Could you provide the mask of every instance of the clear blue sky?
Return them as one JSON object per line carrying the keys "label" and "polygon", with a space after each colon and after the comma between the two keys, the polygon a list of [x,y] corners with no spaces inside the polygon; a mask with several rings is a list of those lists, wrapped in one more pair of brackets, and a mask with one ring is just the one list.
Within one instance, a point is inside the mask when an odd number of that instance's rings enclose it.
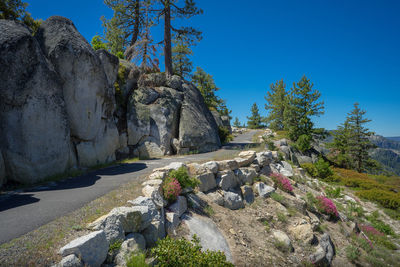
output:
{"label": "clear blue sky", "polygon": [[[361,107],[367,111],[367,117],[373,120],[368,126],[377,133],[386,136],[400,136],[400,0],[276,0],[272,1],[264,0],[243,1],[239,0],[198,0],[198,5],[204,10],[204,14],[187,22],[203,31],[203,39],[194,49],[193,66],[200,66],[214,77],[217,85],[221,89],[217,94],[227,100],[228,107],[233,110],[232,115],[244,122],[249,115],[251,105],[256,101],[262,114],[266,116],[264,96],[271,83],[283,78],[289,87],[304,74],[313,82],[322,95],[322,99],[325,103],[325,114],[316,120],[317,126],[332,129],[344,121],[346,115],[352,108],[353,102],[359,102]],[[45,19],[52,15],[60,15],[70,18],[82,34],[89,40],[94,35],[102,32],[100,16],[112,17],[112,12],[104,5],[102,0],[72,0],[68,1],[26,0],[30,5],[28,9],[34,18]],[[158,41],[162,40],[162,36],[155,32],[153,38]]]}

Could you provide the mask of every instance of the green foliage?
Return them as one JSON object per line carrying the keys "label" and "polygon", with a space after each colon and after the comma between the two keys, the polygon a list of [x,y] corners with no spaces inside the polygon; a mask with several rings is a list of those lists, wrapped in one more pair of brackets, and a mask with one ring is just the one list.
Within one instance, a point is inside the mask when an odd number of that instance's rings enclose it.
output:
{"label": "green foliage", "polygon": [[349,202],[346,208],[346,215],[348,218],[348,219],[352,220],[356,219],[353,217],[357,217],[360,218],[364,216],[364,212],[363,207],[356,203],[350,202]]}
{"label": "green foliage", "polygon": [[102,25],[104,29],[104,34],[108,50],[110,52],[115,55],[120,52],[124,53],[128,41],[125,39],[126,34],[125,30],[119,26],[120,24],[120,18],[116,17],[114,12],[114,17],[108,20],[103,16],[102,18],[101,16],[102,24]]}
{"label": "green foliage", "polygon": [[341,193],[342,189],[339,187],[334,188],[332,187],[327,187],[326,189],[325,187],[325,192],[328,197],[331,198],[337,198],[341,197]]}
{"label": "green foliage", "polygon": [[193,65],[189,58],[189,56],[193,55],[193,53],[189,46],[189,43],[182,37],[184,36],[179,36],[172,41],[174,45],[172,49],[172,60],[173,70],[174,74],[178,75],[185,79],[189,78],[190,74],[192,71]]}
{"label": "green foliage", "polygon": [[281,241],[275,240],[273,243],[276,248],[280,251],[284,253],[287,253],[291,251],[291,247],[287,246],[285,242]]}
{"label": "green foliage", "polygon": [[91,45],[94,50],[98,50],[103,49],[107,50],[107,46],[105,42],[102,41],[100,36],[99,35],[95,35],[95,37],[94,35],[91,41]]}
{"label": "green foliage", "polygon": [[122,240],[118,240],[110,244],[109,249],[110,252],[112,252],[116,251],[120,249],[122,244]]}
{"label": "green foliage", "polygon": [[219,126],[218,128],[218,132],[221,143],[224,144],[229,142],[233,140],[233,136],[231,135],[229,130],[228,128],[223,126]]}
{"label": "green foliage", "polygon": [[214,93],[220,89],[216,85],[212,76],[204,71],[204,70],[198,66],[192,76],[192,81],[195,86],[199,89],[204,99],[205,103],[210,110],[214,110],[218,111],[221,116],[225,115],[230,117],[231,111],[227,108],[224,100],[219,97]]}
{"label": "green foliage", "polygon": [[358,248],[352,245],[348,245],[345,250],[346,252],[346,256],[350,261],[354,263],[360,256],[361,254]]}
{"label": "green foliage", "polygon": [[313,116],[319,116],[323,114],[324,104],[323,102],[318,102],[321,94],[317,89],[313,89],[313,85],[308,78],[304,75],[298,83],[294,83],[287,98],[287,104],[284,113],[284,127],[288,132],[289,138],[294,141],[297,141],[300,136],[305,135],[311,136],[314,132],[314,124],[311,119]]}
{"label": "green foliage", "polygon": [[334,172],[333,171],[330,167],[328,162],[325,162],[322,158],[318,158],[320,159],[314,164],[310,163],[305,163],[301,165],[302,168],[306,170],[307,173],[311,176],[315,178],[318,178],[325,179],[330,177],[333,176]]}
{"label": "green foliage", "polygon": [[170,171],[168,176],[177,179],[183,189],[189,187],[194,188],[201,183],[195,178],[190,177],[185,167],[180,167],[179,169]]}
{"label": "green foliage", "polygon": [[240,128],[241,126],[241,125],[239,120],[236,116],[235,119],[233,123],[233,126],[237,128]]}
{"label": "green foliage", "polygon": [[275,192],[273,192],[270,196],[272,199],[280,203],[285,206],[287,205],[286,200],[285,202],[285,197]]}
{"label": "green foliage", "polygon": [[126,264],[127,267],[145,267],[149,266],[145,261],[146,258],[144,253],[140,253],[134,252],[128,257]]}
{"label": "green foliage", "polygon": [[295,143],[294,145],[299,151],[304,152],[310,149],[311,147],[312,136],[304,134],[300,136],[299,137]]}
{"label": "green foliage", "polygon": [[329,177],[333,175],[333,172],[331,168],[330,167],[329,162],[325,162],[322,158],[319,158],[317,162],[314,165],[316,169],[317,176],[322,179],[328,178]]}
{"label": "green foliage", "polygon": [[232,266],[234,265],[226,261],[226,257],[223,252],[219,251],[218,252],[206,250],[207,251],[201,251],[200,240],[195,236],[193,236],[193,240],[191,242],[184,239],[173,239],[168,236],[165,239],[159,240],[156,247],[151,250],[157,261],[157,266],[161,266],[165,267],[169,266],[173,267],[178,266],[182,266],[183,262],[187,266]]}
{"label": "green foliage", "polygon": [[277,217],[278,221],[283,222],[281,223],[286,223],[288,222],[288,218],[287,217],[284,213],[280,212],[277,212]]}
{"label": "green foliage", "polygon": [[368,200],[377,202],[383,206],[383,207],[392,209],[396,209],[400,207],[400,198],[399,194],[392,192],[379,189],[370,189],[368,190],[363,190],[356,192],[357,196]]}
{"label": "green foliage", "polygon": [[33,31],[33,35],[35,34],[40,25],[42,21],[43,20],[34,20],[31,16],[31,14],[26,11],[26,9],[28,5],[28,3],[23,2],[20,0],[1,0],[0,3],[0,19],[3,19],[19,21],[23,23],[27,26]]}
{"label": "green foliage", "polygon": [[354,108],[348,115],[345,122],[339,126],[337,130],[332,133],[334,137],[333,142],[328,145],[332,150],[332,158],[338,166],[351,169],[357,170],[358,172],[362,172],[372,168],[376,169],[380,167],[373,160],[372,162],[368,152],[370,149],[375,147],[369,139],[374,133],[368,130],[364,125],[372,120],[364,118],[366,112],[360,109],[358,103],[354,103]]}
{"label": "green foliage", "polygon": [[205,214],[208,214],[206,215],[211,216],[215,214],[215,212],[213,208],[211,206],[207,205],[203,210]]}
{"label": "green foliage", "polygon": [[371,214],[371,215],[367,217],[367,220],[371,222],[371,224],[374,228],[387,235],[393,235],[395,234],[392,228],[387,224],[386,224],[379,219],[379,213],[380,212],[376,211]]}
{"label": "green foliage", "polygon": [[247,117],[248,121],[247,123],[247,127],[251,129],[259,129],[265,127],[262,124],[263,119],[259,113],[259,111],[258,107],[256,103],[254,103],[251,108],[251,113],[253,114],[249,117]]}
{"label": "green foliage", "polygon": [[387,215],[391,218],[395,220],[400,220],[400,212],[397,208],[396,210],[386,208],[384,209],[383,209],[386,215]]}
{"label": "green foliage", "polygon": [[266,120],[269,124],[269,127],[274,130],[283,130],[284,126],[284,113],[287,103],[287,97],[286,86],[282,79],[275,83],[270,85],[270,90],[264,98],[267,102],[265,105],[265,109],[270,112],[268,116],[267,116]]}

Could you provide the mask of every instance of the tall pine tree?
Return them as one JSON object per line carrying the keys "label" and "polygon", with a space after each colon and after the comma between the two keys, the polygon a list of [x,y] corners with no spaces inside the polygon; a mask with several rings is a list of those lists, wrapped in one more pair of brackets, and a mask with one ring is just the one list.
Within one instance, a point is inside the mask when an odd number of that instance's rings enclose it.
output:
{"label": "tall pine tree", "polygon": [[241,127],[240,121],[239,121],[238,117],[235,117],[235,119],[233,123],[233,125],[234,127],[239,128]]}
{"label": "tall pine tree", "polygon": [[251,108],[251,114],[253,114],[249,117],[247,117],[248,121],[247,122],[247,127],[251,129],[259,129],[263,127],[262,123],[263,119],[261,115],[260,116],[258,107],[256,103],[254,103]]}
{"label": "tall pine tree", "polygon": [[189,58],[193,53],[190,47],[189,48],[189,43],[184,39],[187,39],[183,36],[179,36],[172,41],[174,45],[172,49],[172,60],[173,70],[174,74],[181,76],[183,78],[188,79],[192,70],[193,66],[192,63]]}
{"label": "tall pine tree", "polygon": [[300,136],[304,135],[305,139],[310,139],[314,131],[314,124],[312,121],[312,116],[321,116],[324,112],[324,102],[318,102],[321,95],[319,91],[312,88],[314,86],[306,76],[303,76],[298,83],[294,83],[287,100],[287,105],[284,111],[284,127],[288,132],[289,138],[294,141],[298,140]]}
{"label": "tall pine tree", "polygon": [[286,86],[282,79],[276,83],[270,85],[270,91],[267,92],[267,96],[264,97],[267,102],[265,105],[265,109],[270,112],[269,113],[266,119],[266,121],[271,129],[276,130],[284,130],[284,113],[287,102],[287,97]]}
{"label": "tall pine tree", "polygon": [[359,103],[355,103],[354,108],[348,115],[346,120],[349,126],[349,134],[348,139],[349,151],[349,155],[351,159],[354,170],[355,168],[358,172],[362,172],[366,170],[370,162],[370,158],[368,152],[371,149],[375,147],[368,138],[374,134],[373,132],[369,131],[369,129],[365,127],[365,124],[372,121],[364,117],[366,111],[359,109]]}

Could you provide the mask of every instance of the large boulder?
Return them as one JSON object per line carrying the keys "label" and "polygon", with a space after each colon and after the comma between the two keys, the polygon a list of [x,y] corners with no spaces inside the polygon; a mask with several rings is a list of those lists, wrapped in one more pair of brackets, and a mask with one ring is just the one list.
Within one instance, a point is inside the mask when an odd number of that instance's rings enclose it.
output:
{"label": "large boulder", "polygon": [[224,206],[232,210],[236,210],[242,208],[244,208],[244,205],[242,197],[238,194],[234,192],[226,191],[224,193]]}
{"label": "large boulder", "polygon": [[7,172],[8,179],[24,183],[31,183],[36,182],[48,176],[63,172],[70,167],[75,164],[75,158],[70,140],[70,133],[65,104],[63,100],[62,87],[62,81],[46,59],[37,41],[28,28],[17,22],[5,20],[0,20],[0,100],[0,146]]}
{"label": "large boulder", "polygon": [[221,145],[218,133],[218,128],[214,118],[206,105],[205,106],[204,100],[199,90],[194,85],[185,83],[183,84],[184,94],[184,98],[180,115],[179,132],[179,139],[182,148],[187,148],[192,151],[205,152],[217,150]]}
{"label": "large boulder", "polygon": [[[71,133],[77,145],[77,150],[79,162],[82,166],[92,165],[94,163],[101,163],[116,159],[114,153],[119,147],[119,137],[115,123],[112,118],[115,107],[113,97],[114,93],[110,83],[114,78],[115,73],[106,72],[110,75],[107,76],[100,57],[95,52],[69,19],[58,16],[52,16],[42,23],[37,34],[39,40],[45,53],[57,72],[63,80],[63,95],[70,125]],[[117,61],[109,60],[109,63],[115,66]]]}
{"label": "large boulder", "polygon": [[132,253],[139,253],[145,251],[146,246],[146,242],[144,236],[138,233],[133,233],[126,236],[125,240],[121,245],[121,247],[118,253],[115,258],[115,262],[120,266],[126,266],[126,262],[129,257]]}
{"label": "large boulder", "polygon": [[96,267],[100,266],[106,259],[109,246],[109,244],[106,238],[104,231],[100,230],[101,231],[96,231],[89,234],[76,239],[72,241],[65,246],[60,249],[59,252],[63,257],[73,254],[77,256],[82,260],[85,265]]}
{"label": "large boulder", "polygon": [[[139,87],[129,99],[127,112],[128,140],[129,145],[142,147],[139,151],[139,156],[154,157],[159,157],[161,155],[174,153],[171,141],[178,136],[180,110],[182,105],[183,95],[182,93],[167,87]],[[151,77],[157,75],[153,74]],[[148,83],[143,82],[144,85]],[[146,155],[146,149],[148,152]]]}

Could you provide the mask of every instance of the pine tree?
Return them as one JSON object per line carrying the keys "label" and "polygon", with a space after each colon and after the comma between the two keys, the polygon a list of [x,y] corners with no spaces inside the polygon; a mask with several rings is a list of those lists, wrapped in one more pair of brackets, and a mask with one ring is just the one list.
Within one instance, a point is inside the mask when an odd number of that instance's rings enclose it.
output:
{"label": "pine tree", "polygon": [[184,36],[180,36],[179,38],[175,38],[173,41],[174,46],[172,49],[172,58],[173,70],[174,74],[181,76],[183,78],[188,79],[192,70],[193,66],[191,60],[190,62],[189,56],[193,54],[192,50],[190,48],[188,43],[185,39]]}
{"label": "pine tree", "polygon": [[39,27],[42,20],[35,20],[32,18],[30,13],[26,11],[28,4],[19,0],[0,0],[0,19],[3,19],[19,21],[23,23],[27,26],[32,29],[33,33],[37,33],[36,32]]}
{"label": "pine tree", "polygon": [[349,126],[349,137],[348,141],[349,149],[349,155],[351,159],[354,170],[355,168],[358,172],[362,172],[366,170],[370,161],[370,158],[368,152],[371,149],[375,147],[368,138],[374,134],[374,133],[364,126],[367,123],[372,121],[364,117],[366,111],[359,109],[359,103],[355,103],[354,108],[348,115],[346,120]]}
{"label": "pine tree", "polygon": [[376,163],[371,159],[368,152],[371,149],[376,147],[369,139],[374,133],[364,126],[367,123],[372,121],[364,117],[366,112],[360,109],[358,103],[354,103],[354,108],[348,115],[344,124],[340,125],[337,130],[333,134],[334,138],[332,143],[328,146],[332,149],[333,155],[333,160],[340,166],[346,168],[354,169],[360,172],[365,171],[371,167],[375,167]]}
{"label": "pine tree", "polygon": [[350,158],[348,153],[349,151],[349,136],[350,136],[348,120],[341,125],[339,125],[337,129],[332,133],[333,139],[332,143],[328,143],[328,147],[331,148],[332,156],[332,160],[340,167],[350,169],[351,167],[351,163]]}
{"label": "pine tree", "polygon": [[314,131],[314,125],[311,119],[314,116],[319,116],[323,114],[324,104],[323,102],[318,102],[321,94],[317,89],[313,89],[313,85],[307,77],[303,76],[299,82],[294,84],[287,98],[287,104],[284,113],[284,127],[288,132],[289,138],[294,141],[297,141],[302,134],[307,137],[306,139],[311,138]]}
{"label": "pine tree", "polygon": [[[151,0],[104,0],[104,4],[111,8],[114,13],[112,19],[106,19],[103,15],[101,18],[103,25],[105,38],[107,41],[110,52],[116,55],[118,54],[124,53],[127,47],[134,46],[138,39],[143,27],[142,20],[143,22],[143,4],[145,3],[149,4]],[[125,54],[125,58],[131,58],[131,55]]]}
{"label": "pine tree", "polygon": [[95,37],[94,35],[91,41],[91,45],[94,50],[105,49],[106,51],[107,47],[107,44],[102,41],[100,36],[99,35],[95,35]]}
{"label": "pine tree", "polygon": [[270,114],[266,117],[266,121],[273,130],[284,130],[284,113],[287,102],[286,84],[281,80],[275,83],[270,85],[270,90],[264,98],[268,102],[265,104],[265,108]]}
{"label": "pine tree", "polygon": [[248,119],[247,124],[248,128],[253,129],[259,129],[263,127],[262,122],[263,119],[259,113],[259,111],[258,107],[256,103],[254,103],[251,108],[251,113],[253,114],[249,117],[246,118]]}
{"label": "pine tree", "polygon": [[235,117],[235,119],[233,123],[233,125],[234,127],[239,128],[241,127],[240,121],[239,121],[238,117]]}
{"label": "pine tree", "polygon": [[172,57],[171,32],[172,30],[177,34],[178,38],[182,35],[191,43],[192,42],[201,40],[201,32],[197,30],[192,27],[182,27],[178,29],[174,28],[171,24],[171,20],[177,17],[180,18],[189,18],[195,15],[201,14],[203,13],[202,9],[197,8],[194,0],[185,0],[185,3],[183,7],[178,6],[175,0],[159,0],[162,6],[160,10],[155,10],[159,12],[157,17],[164,15],[164,48],[165,66],[165,70],[166,76],[170,76],[173,74]]}
{"label": "pine tree", "polygon": [[219,97],[215,95],[215,92],[219,90],[215,84],[213,77],[209,74],[204,71],[201,67],[197,67],[192,77],[192,81],[194,85],[198,88],[203,96],[205,103],[209,108],[211,110],[218,110],[219,105],[223,102],[222,101]]}

